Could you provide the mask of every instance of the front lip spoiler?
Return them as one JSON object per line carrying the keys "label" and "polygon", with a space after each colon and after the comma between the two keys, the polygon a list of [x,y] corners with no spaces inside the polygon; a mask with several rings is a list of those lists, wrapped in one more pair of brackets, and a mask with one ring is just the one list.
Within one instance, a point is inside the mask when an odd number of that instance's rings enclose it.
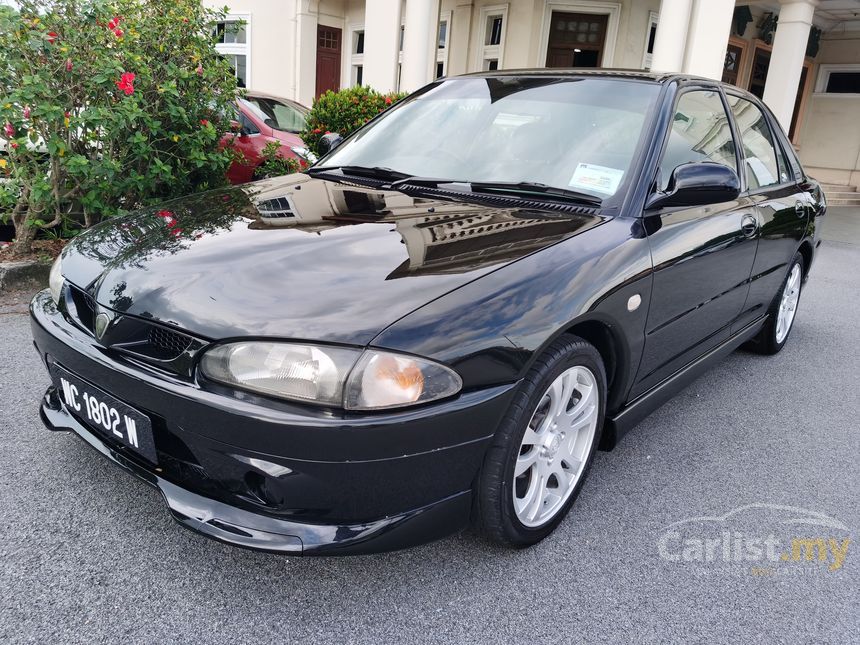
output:
{"label": "front lip spoiler", "polygon": [[311,524],[280,519],[247,511],[197,494],[180,487],[138,464],[111,447],[72,416],[64,407],[55,387],[51,385],[46,392],[40,410],[41,419],[48,429],[55,431],[72,431],[100,454],[121,468],[159,490],[162,494],[172,516],[183,527],[221,542],[251,549],[295,555],[341,555],[389,551],[449,535],[452,531],[465,526],[471,507],[471,490],[463,491],[427,506],[367,523],[347,525]]}

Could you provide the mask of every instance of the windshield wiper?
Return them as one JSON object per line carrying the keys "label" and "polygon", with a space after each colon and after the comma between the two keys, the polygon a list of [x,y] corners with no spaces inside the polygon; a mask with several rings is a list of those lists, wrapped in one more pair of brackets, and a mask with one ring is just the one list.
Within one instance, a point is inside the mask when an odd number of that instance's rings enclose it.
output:
{"label": "windshield wiper", "polygon": [[348,165],[334,166],[312,167],[306,172],[311,175],[335,172],[340,172],[345,175],[350,175],[371,178],[386,181],[392,181],[404,180],[410,176],[406,173],[401,172],[385,167],[370,167]]}
{"label": "windshield wiper", "polygon": [[400,185],[408,184],[420,186],[437,187],[447,184],[454,184],[466,186],[473,192],[498,192],[530,194],[572,201],[594,206],[599,206],[603,203],[601,198],[588,194],[572,190],[550,186],[536,182],[503,182],[465,181],[424,177],[407,177],[392,183],[392,188],[396,188]]}

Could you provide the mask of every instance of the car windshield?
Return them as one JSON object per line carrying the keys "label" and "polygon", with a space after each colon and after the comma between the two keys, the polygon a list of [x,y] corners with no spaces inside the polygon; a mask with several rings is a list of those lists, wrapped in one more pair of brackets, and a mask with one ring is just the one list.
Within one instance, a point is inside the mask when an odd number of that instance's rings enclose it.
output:
{"label": "car windshield", "polygon": [[381,167],[414,176],[470,182],[529,182],[583,193],[604,199],[616,194],[625,182],[642,134],[645,121],[659,93],[659,85],[650,81],[565,77],[479,77],[447,80],[411,98],[338,147],[320,166],[344,166]]}
{"label": "car windshield", "polygon": [[241,104],[249,110],[268,126],[279,130],[296,133],[302,130],[305,126],[305,112],[290,104],[270,98],[250,96],[244,99],[240,99]]}

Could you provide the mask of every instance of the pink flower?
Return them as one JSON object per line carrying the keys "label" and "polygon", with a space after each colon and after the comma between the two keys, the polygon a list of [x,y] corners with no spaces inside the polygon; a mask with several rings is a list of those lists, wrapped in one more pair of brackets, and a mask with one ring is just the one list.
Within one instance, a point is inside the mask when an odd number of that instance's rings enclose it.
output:
{"label": "pink flower", "polygon": [[123,18],[121,18],[123,17],[118,15],[113,18],[109,21],[107,25],[109,30],[116,30],[119,25],[119,24]]}
{"label": "pink flower", "polygon": [[173,228],[169,233],[175,237],[179,237],[182,233],[182,229],[180,228]]}
{"label": "pink flower", "polygon": [[205,127],[209,125],[209,121],[206,119],[201,119],[200,122],[201,126]]}
{"label": "pink flower", "polygon": [[15,129],[12,125],[11,123],[7,122],[4,127],[4,134],[5,132],[7,138],[12,138],[15,134]]}
{"label": "pink flower", "polygon": [[25,106],[23,110],[23,118],[25,119],[29,119],[31,115],[31,110],[29,106]]}
{"label": "pink flower", "polygon": [[113,32],[116,38],[120,39],[122,38],[124,33],[122,29],[116,28]]}
{"label": "pink flower", "polygon": [[47,33],[47,39],[50,44],[54,44],[58,38],[58,34],[56,32],[52,31]]}
{"label": "pink flower", "polygon": [[202,76],[204,71],[203,68],[202,64],[198,64],[197,69],[196,67],[196,72],[198,76]]}
{"label": "pink flower", "polygon": [[392,103],[392,98],[390,97],[386,97],[385,100],[385,104],[387,105],[391,105]]}
{"label": "pink flower", "polygon": [[133,83],[135,79],[135,74],[130,72],[126,72],[121,75],[121,79],[115,83],[118,89],[122,91],[127,95],[131,95],[134,91]]}
{"label": "pink flower", "polygon": [[13,142],[10,143],[10,147],[13,149],[17,149],[19,146],[19,144],[18,143],[13,141]]}
{"label": "pink flower", "polygon": [[71,72],[73,68],[73,62],[71,58],[66,59],[65,67],[67,72]]}

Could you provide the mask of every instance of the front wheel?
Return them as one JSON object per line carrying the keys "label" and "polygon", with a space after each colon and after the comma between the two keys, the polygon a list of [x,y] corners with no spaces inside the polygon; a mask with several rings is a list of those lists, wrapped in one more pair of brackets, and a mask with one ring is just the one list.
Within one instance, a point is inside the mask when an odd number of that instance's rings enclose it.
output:
{"label": "front wheel", "polygon": [[772,303],[768,312],[768,318],[762,329],[752,342],[750,348],[760,353],[770,355],[778,353],[785,346],[792,328],[799,302],[803,279],[804,260],[801,254],[797,253],[789,266],[788,272],[777,295]]}
{"label": "front wheel", "polygon": [[600,438],[606,401],[606,376],[599,352],[584,340],[571,336],[563,336],[554,342],[536,362],[525,378],[497,432],[485,458],[476,493],[476,522],[479,528],[494,541],[519,547],[535,544],[551,533],[569,511],[584,482]]}

